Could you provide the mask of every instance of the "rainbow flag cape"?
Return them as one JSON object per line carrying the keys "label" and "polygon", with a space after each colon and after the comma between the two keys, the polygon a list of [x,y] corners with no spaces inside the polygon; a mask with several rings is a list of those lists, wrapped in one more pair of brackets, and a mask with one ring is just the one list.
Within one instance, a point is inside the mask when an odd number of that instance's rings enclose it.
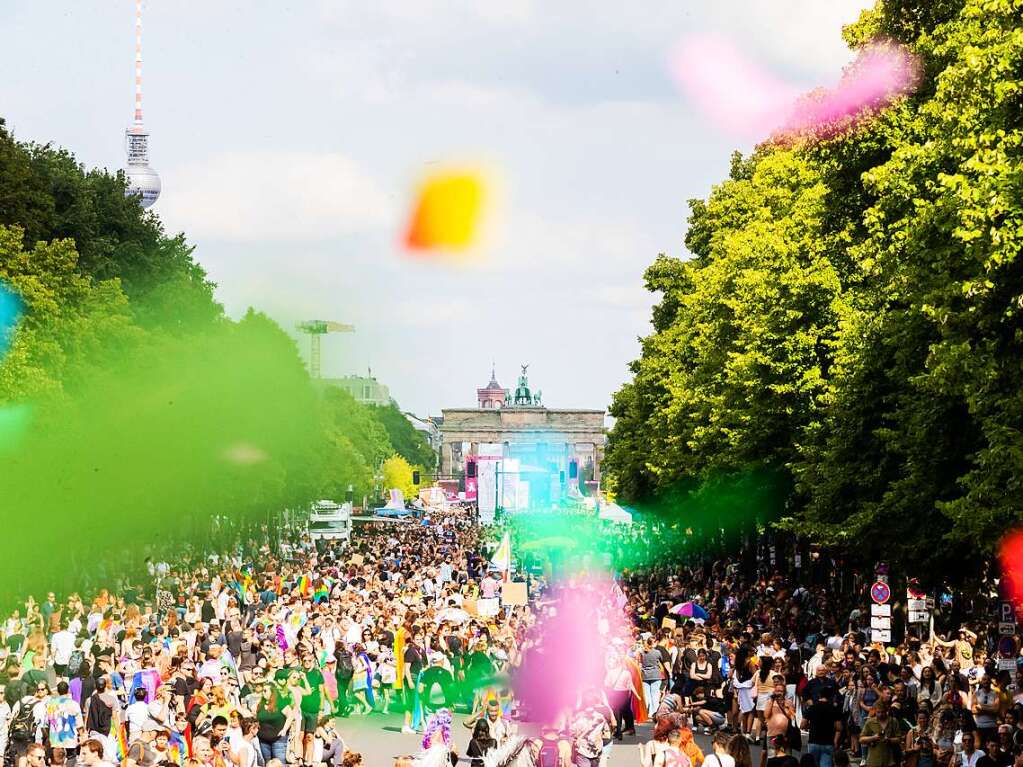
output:
{"label": "rainbow flag cape", "polygon": [[326,583],[321,583],[321,585],[317,587],[313,593],[313,601],[315,602],[326,601],[329,597],[329,590]]}
{"label": "rainbow flag cape", "polygon": [[491,700],[495,701],[499,704],[500,710],[500,716],[506,717],[510,716],[512,701],[511,697],[502,698],[494,688],[489,688],[484,698],[482,706],[484,711]]}
{"label": "rainbow flag cape", "polygon": [[158,689],[161,684],[161,680],[159,672],[155,669],[145,669],[134,673],[132,679],[128,695],[128,700],[134,700],[135,691],[141,687],[146,689],[146,703],[154,701]]}
{"label": "rainbow flag cape", "polygon": [[631,700],[635,723],[643,723],[648,720],[647,709],[643,694],[642,676],[639,664],[632,657],[626,657],[624,661],[628,668],[634,689]]}
{"label": "rainbow flag cape", "polygon": [[309,591],[310,583],[309,577],[306,575],[302,575],[299,581],[298,586],[299,593],[303,597],[307,596]]}
{"label": "rainbow flag cape", "polygon": [[126,758],[128,751],[127,739],[124,724],[117,721],[115,716],[111,723],[110,739],[114,742],[116,759],[114,763],[120,763]]}
{"label": "rainbow flag cape", "polygon": [[168,743],[168,753],[172,761],[179,765],[183,765],[184,761],[188,754],[188,746],[184,736],[179,733],[171,731]]}

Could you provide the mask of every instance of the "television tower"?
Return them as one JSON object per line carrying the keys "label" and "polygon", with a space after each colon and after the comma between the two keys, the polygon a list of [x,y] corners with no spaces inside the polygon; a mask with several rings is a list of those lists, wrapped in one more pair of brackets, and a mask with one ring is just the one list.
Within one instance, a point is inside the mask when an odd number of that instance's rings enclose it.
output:
{"label": "television tower", "polygon": [[142,28],[141,20],[142,0],[135,0],[135,105],[133,125],[126,130],[127,167],[125,171],[127,186],[126,195],[140,195],[142,208],[148,208],[154,204],[161,192],[161,184],[159,176],[149,165],[148,148],[148,132],[144,129],[142,114],[142,55],[141,50]]}

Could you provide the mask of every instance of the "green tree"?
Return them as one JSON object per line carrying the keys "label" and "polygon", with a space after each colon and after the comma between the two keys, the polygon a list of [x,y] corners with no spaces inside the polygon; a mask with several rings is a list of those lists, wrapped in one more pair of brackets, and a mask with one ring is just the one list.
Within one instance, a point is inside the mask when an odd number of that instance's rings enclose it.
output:
{"label": "green tree", "polygon": [[920,57],[923,75],[916,93],[829,140],[762,146],[749,158],[734,157],[730,176],[704,200],[693,201],[686,243],[694,258],[684,262],[660,257],[646,274],[647,287],[662,294],[631,379],[614,398],[607,467],[622,498],[671,513],[684,513],[694,493],[719,477],[767,471],[789,495],[770,505],[787,509],[784,526],[868,561],[883,555],[908,574],[927,577],[977,575],[1002,531],[1023,520],[1023,367],[1021,354],[1023,179],[1021,175],[1023,59],[1019,3],[1012,0],[882,0],[845,31],[853,47],[882,36],[902,41]]}
{"label": "green tree", "polygon": [[74,242],[78,255],[75,269],[100,281],[118,278],[142,324],[165,322],[178,329],[219,320],[223,310],[213,297],[213,286],[195,261],[183,235],[167,237],[157,216],[142,209],[135,198],[125,197],[125,178],[119,171],[115,176],[103,170],[85,170],[66,149],[16,141],[0,119],[0,224],[21,227],[25,249],[31,250],[36,243],[68,238]]}
{"label": "green tree", "polygon": [[411,499],[415,494],[415,488],[413,484],[413,471],[412,467],[405,458],[399,455],[394,455],[384,461],[382,466],[383,486],[384,490],[397,489],[401,491],[406,499]]}
{"label": "green tree", "polygon": [[411,464],[420,466],[432,472],[436,464],[436,454],[423,434],[416,430],[394,402],[384,406],[371,406],[371,413],[383,426],[387,433],[388,439],[394,450]]}

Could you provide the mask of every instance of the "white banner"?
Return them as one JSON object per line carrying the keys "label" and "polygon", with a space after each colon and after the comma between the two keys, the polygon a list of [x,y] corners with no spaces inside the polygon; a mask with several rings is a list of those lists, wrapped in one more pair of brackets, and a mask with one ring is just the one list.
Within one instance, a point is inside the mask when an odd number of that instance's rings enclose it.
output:
{"label": "white banner", "polygon": [[477,600],[477,612],[480,617],[492,617],[497,615],[500,605],[498,598],[491,598],[489,599],[481,599]]}
{"label": "white banner", "polygon": [[477,500],[480,520],[480,524],[492,524],[495,516],[498,490],[497,485],[497,462],[492,460],[479,460],[477,464]]}

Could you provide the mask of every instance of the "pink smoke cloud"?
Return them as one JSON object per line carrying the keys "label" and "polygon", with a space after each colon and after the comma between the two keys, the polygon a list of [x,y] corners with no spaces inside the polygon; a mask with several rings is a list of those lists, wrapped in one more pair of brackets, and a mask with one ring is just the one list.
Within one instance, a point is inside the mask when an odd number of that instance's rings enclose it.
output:
{"label": "pink smoke cloud", "polygon": [[553,588],[551,595],[553,601],[538,622],[538,643],[527,652],[525,661],[512,680],[515,695],[523,704],[530,720],[545,723],[553,722],[561,712],[575,707],[580,694],[590,688],[603,689],[608,651],[616,641],[631,642],[631,636],[625,614],[620,604],[616,602],[611,578],[598,576],[576,577]]}
{"label": "pink smoke cloud", "polygon": [[750,59],[729,40],[711,35],[684,39],[671,57],[671,71],[682,91],[700,110],[721,128],[734,135],[756,140],[767,138],[782,140],[808,135],[825,138],[914,90],[919,79],[919,63],[903,46],[878,41],[859,49],[856,59],[845,71],[835,86],[804,93],[800,87],[784,80]]}

